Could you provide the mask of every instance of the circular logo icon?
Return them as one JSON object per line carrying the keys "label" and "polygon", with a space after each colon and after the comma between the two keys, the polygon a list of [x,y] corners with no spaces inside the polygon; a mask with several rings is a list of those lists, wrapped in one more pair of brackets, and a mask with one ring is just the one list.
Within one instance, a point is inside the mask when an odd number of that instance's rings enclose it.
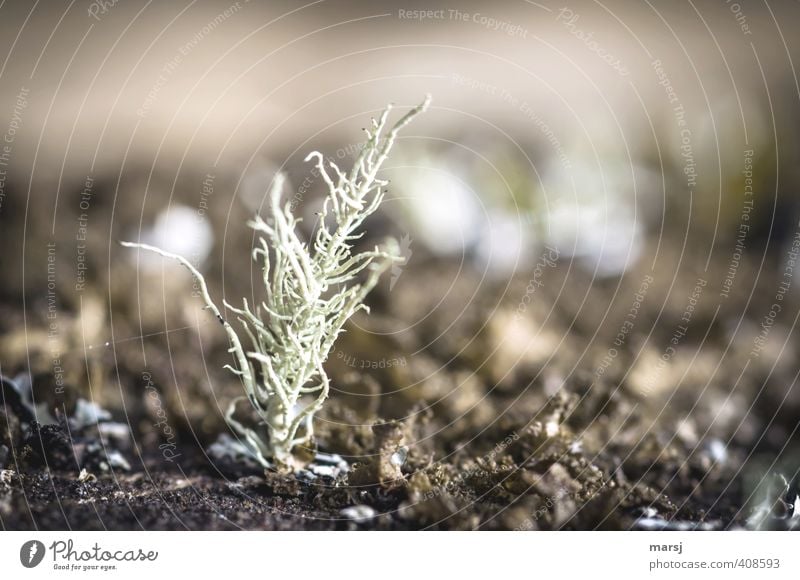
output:
{"label": "circular logo icon", "polygon": [[23,544],[20,550],[20,560],[23,566],[27,568],[33,568],[40,564],[45,555],[45,547],[43,543],[37,540],[29,540]]}

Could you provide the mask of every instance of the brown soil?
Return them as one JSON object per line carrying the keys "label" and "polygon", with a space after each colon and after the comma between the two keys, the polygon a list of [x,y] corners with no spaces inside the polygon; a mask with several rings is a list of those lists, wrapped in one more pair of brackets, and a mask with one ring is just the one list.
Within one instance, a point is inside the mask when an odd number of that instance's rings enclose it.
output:
{"label": "brown soil", "polygon": [[[316,452],[340,455],[349,468],[337,474],[311,469],[297,474],[266,473],[243,460],[205,452],[227,429],[222,416],[226,404],[241,388],[221,366],[228,361],[224,334],[188,295],[192,281],[181,269],[152,273],[138,271],[129,257],[98,234],[91,236],[88,289],[72,291],[74,228],[65,226],[56,232],[60,244],[57,349],[63,374],[53,373],[53,339],[48,334],[45,268],[31,268],[23,285],[11,279],[0,291],[0,372],[7,377],[33,377],[28,402],[4,382],[0,430],[0,523],[4,529],[663,529],[797,528],[800,514],[794,515],[800,461],[796,357],[799,346],[790,326],[800,298],[792,292],[759,357],[749,355],[770,304],[781,265],[778,259],[762,263],[757,249],[742,258],[736,290],[723,302],[719,297],[727,250],[703,272],[704,257],[678,255],[683,239],[663,239],[654,265],[654,242],[635,268],[620,279],[598,280],[566,259],[543,271],[542,285],[517,318],[534,264],[509,281],[487,282],[477,270],[437,260],[420,246],[393,291],[384,284],[371,297],[372,315],[355,319],[327,361],[336,391],[317,420]],[[206,267],[214,295],[222,296],[221,272],[225,271],[226,297],[257,293],[254,273],[238,265],[245,252],[238,252],[223,265],[220,258]],[[142,211],[120,198],[113,231],[129,232]],[[91,400],[109,413],[96,422],[76,419],[80,400]],[[98,190],[92,216],[95,224],[111,223],[111,207]],[[653,276],[630,329],[620,340],[619,333],[649,276]],[[27,234],[46,241],[50,221],[29,219]],[[700,277],[706,281],[687,326],[682,320]],[[30,244],[25,263],[44,265],[44,244]],[[248,247],[249,233],[232,229],[226,247]],[[42,427],[29,416],[33,405],[54,418]],[[19,224],[2,232],[10,244],[22,233]],[[664,366],[658,361],[672,344],[674,349]]]}

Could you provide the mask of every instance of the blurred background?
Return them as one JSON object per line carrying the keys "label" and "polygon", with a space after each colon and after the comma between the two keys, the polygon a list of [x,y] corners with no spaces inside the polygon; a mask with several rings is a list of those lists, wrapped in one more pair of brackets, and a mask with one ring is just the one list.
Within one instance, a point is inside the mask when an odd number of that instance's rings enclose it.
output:
{"label": "blurred background", "polygon": [[[738,444],[741,464],[763,445],[758,461],[784,462],[792,480],[797,419],[797,286],[791,277],[799,219],[800,92],[794,63],[800,50],[794,31],[800,12],[797,2],[754,3],[702,0],[679,2],[382,2],[323,0],[312,2],[185,1],[165,3],[123,0],[32,3],[19,0],[0,5],[0,272],[0,370],[6,375],[30,374],[45,397],[64,398],[60,382],[112,409],[125,409],[146,445],[161,438],[141,375],[150,372],[177,431],[205,446],[223,429],[222,408],[241,387],[220,367],[227,360],[225,337],[202,306],[184,269],[117,246],[120,240],[141,240],[186,255],[207,275],[214,297],[258,299],[261,277],[248,258],[254,239],[244,222],[262,209],[275,172],[287,173],[287,195],[310,235],[325,186],[305,156],[316,149],[345,168],[356,154],[369,118],[393,102],[398,113],[432,95],[431,108],[403,132],[383,173],[392,181],[383,210],[366,222],[367,244],[396,236],[406,258],[371,296],[373,315],[356,317],[329,360],[338,399],[346,403],[336,418],[322,418],[321,437],[339,425],[367,424],[376,417],[405,418],[431,408],[444,455],[484,433],[501,418],[521,411],[525,423],[562,389],[580,394],[600,451],[637,409],[631,439],[617,443],[631,452],[652,432],[656,446],[680,445],[676,458]],[[607,404],[621,395],[628,401],[614,416]],[[588,394],[600,382],[608,387],[603,396]]]}

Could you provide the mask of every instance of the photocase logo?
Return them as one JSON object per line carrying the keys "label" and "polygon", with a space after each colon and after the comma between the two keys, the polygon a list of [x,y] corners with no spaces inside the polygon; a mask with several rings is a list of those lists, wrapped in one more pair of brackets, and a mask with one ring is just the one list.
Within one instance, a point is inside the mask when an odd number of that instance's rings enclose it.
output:
{"label": "photocase logo", "polygon": [[393,289],[413,253],[411,247],[412,239],[408,234],[404,234],[401,239],[399,245],[399,249],[401,260],[392,264],[389,288],[390,292]]}
{"label": "photocase logo", "polygon": [[33,568],[40,564],[44,557],[46,549],[43,543],[37,540],[29,540],[23,544],[20,550],[20,560],[23,566],[27,568]]}

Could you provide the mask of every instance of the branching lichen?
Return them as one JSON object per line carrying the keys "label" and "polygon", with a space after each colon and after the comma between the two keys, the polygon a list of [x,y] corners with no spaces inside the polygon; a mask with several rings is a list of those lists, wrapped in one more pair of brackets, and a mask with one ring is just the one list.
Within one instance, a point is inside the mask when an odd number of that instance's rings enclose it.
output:
{"label": "branching lichen", "polygon": [[[206,306],[222,324],[228,335],[237,366],[225,365],[242,380],[246,396],[232,401],[226,414],[227,422],[244,441],[258,461],[268,467],[271,460],[280,467],[293,467],[292,448],[309,443],[313,437],[313,418],[329,395],[331,385],[323,365],[346,321],[360,310],[369,310],[363,301],[385,271],[400,258],[397,241],[390,239],[380,248],[353,254],[353,244],[364,234],[356,232],[367,217],[376,211],[384,198],[386,181],[376,177],[395,141],[398,132],[429,105],[429,96],[423,103],[412,109],[386,132],[391,105],[366,129],[367,139],[352,167],[347,173],[315,151],[307,156],[306,161],[313,161],[328,190],[311,248],[300,238],[296,227],[300,219],[293,215],[290,203],[281,204],[284,176],[276,174],[269,196],[268,220],[257,217],[247,224],[258,234],[258,243],[251,256],[262,268],[265,293],[262,301],[253,307],[244,299],[240,309],[224,301],[224,308],[236,315],[242,326],[242,337],[225,318],[212,299],[202,275],[186,258],[146,244],[123,242],[124,246],[145,249],[178,261],[192,273],[198,281]],[[234,417],[235,403],[243,398],[250,402],[266,432],[248,427]]]}

